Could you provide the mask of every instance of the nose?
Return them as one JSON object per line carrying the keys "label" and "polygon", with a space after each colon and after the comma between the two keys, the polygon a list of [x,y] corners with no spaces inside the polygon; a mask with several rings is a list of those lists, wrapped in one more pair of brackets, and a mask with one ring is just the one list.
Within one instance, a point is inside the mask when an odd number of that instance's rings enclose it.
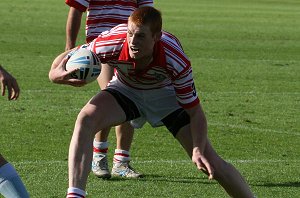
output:
{"label": "nose", "polygon": [[131,38],[131,44],[134,45],[137,43],[137,36],[135,35],[134,34]]}

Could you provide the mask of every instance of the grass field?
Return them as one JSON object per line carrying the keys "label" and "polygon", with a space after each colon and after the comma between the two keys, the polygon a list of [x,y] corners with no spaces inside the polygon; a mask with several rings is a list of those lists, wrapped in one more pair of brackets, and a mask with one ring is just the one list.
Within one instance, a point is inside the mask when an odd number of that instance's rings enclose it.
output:
{"label": "grass field", "polygon": [[[163,12],[164,28],[178,36],[191,60],[197,87],[209,124],[209,136],[215,148],[222,157],[236,166],[241,171],[258,198],[293,198],[300,197],[300,22],[300,0],[202,0],[170,1],[156,0],[155,6]],[[51,84],[48,79],[48,71],[55,56],[64,50],[65,40],[65,25],[68,9],[63,1],[52,0],[46,1],[30,0],[0,0],[0,61],[18,80],[22,90],[19,101],[8,102],[4,97],[0,97],[0,151],[8,160],[14,164],[33,198],[44,197],[64,197],[67,189],[67,157],[69,143],[76,117],[80,109],[92,95],[99,91],[96,83],[80,88]],[[132,165],[147,176],[139,180],[126,180],[114,178],[107,181],[100,180],[91,174],[88,183],[88,197],[190,197],[221,198],[227,196],[215,181],[209,181],[203,174],[199,173],[183,151],[164,127],[154,129],[146,125],[143,129],[137,130],[131,152],[133,160]],[[110,137],[110,160],[115,146],[115,136],[113,130]],[[79,41],[84,42],[83,30]]]}

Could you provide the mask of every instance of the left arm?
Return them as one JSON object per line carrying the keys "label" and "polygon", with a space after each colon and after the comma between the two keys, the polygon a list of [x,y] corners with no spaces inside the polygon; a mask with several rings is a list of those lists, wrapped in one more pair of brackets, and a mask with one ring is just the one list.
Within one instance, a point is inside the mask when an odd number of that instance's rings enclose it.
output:
{"label": "left arm", "polygon": [[206,171],[209,176],[209,180],[213,178],[213,173],[214,171],[210,164],[210,163],[205,156],[205,151],[206,145],[208,141],[207,132],[207,121],[204,113],[202,108],[200,104],[188,109],[185,109],[188,114],[189,114],[190,118],[190,128],[193,141],[193,145],[192,160],[196,165],[199,170],[203,170],[205,173]]}
{"label": "left arm", "polygon": [[207,140],[207,123],[205,115],[200,104],[188,109],[185,109],[188,114],[189,114],[190,118],[191,132],[193,139],[193,148],[199,150],[200,154],[203,155],[204,153],[205,148]]}
{"label": "left arm", "polygon": [[81,24],[81,20],[83,13],[79,10],[73,7],[70,7],[66,25],[66,45],[65,50],[69,50],[75,47],[76,41]]}

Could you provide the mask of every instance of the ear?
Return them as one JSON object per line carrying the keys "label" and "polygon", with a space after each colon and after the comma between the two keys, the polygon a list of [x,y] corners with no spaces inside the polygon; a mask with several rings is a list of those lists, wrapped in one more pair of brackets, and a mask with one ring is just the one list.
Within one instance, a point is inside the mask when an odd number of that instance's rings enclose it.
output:
{"label": "ear", "polygon": [[161,31],[155,34],[155,39],[154,37],[156,43],[158,41],[161,39],[162,33]]}

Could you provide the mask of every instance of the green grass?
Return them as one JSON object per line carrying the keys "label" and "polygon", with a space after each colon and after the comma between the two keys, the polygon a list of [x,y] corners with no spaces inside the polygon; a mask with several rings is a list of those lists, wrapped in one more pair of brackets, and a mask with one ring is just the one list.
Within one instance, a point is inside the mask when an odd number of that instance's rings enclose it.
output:
{"label": "green grass", "polygon": [[[178,36],[191,60],[197,87],[209,124],[209,136],[215,148],[222,157],[235,165],[244,176],[257,196],[263,198],[283,197],[288,198],[300,197],[300,173],[299,169],[300,159],[300,42],[300,2],[296,0],[256,0],[252,1],[240,0],[202,0],[170,1],[156,0],[155,5],[163,12],[164,28]],[[35,0],[17,1],[0,0],[0,25],[1,29],[0,46],[0,62],[17,78],[22,90],[19,101],[8,102],[4,97],[0,97],[0,151],[18,170],[32,197],[65,197],[67,185],[67,157],[69,143],[75,119],[80,109],[98,90],[96,83],[80,88],[51,84],[48,79],[48,72],[54,57],[64,49],[65,41],[65,25],[68,9],[62,1],[51,0],[43,2]],[[206,197],[213,198],[227,196],[216,182],[207,180],[205,176],[197,171],[186,155],[165,128],[154,129],[147,125],[142,129],[137,131],[132,146],[132,165],[147,176],[142,180],[125,180],[114,178],[108,181],[99,180],[91,174],[89,178],[87,190],[90,197]],[[115,145],[115,136],[113,130],[110,137],[110,162]],[[80,43],[84,41],[83,28],[79,39]]]}

